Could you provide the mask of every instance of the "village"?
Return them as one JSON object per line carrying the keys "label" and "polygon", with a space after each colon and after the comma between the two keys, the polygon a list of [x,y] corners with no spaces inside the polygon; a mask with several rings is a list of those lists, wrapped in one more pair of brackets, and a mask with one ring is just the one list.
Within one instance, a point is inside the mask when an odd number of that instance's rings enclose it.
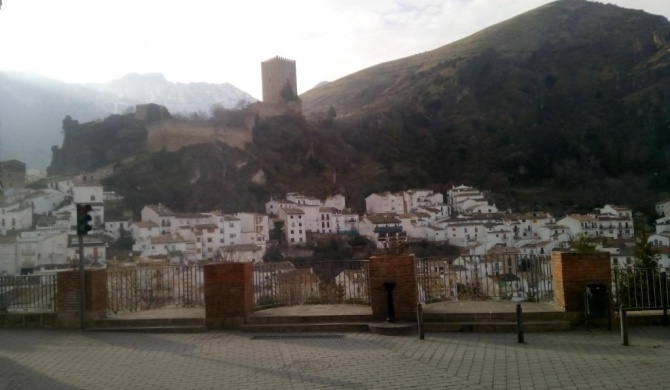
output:
{"label": "village", "polygon": [[[532,261],[552,252],[569,250],[577,239],[586,238],[597,244],[596,250],[609,252],[612,268],[630,266],[634,260],[635,234],[632,209],[622,206],[606,205],[588,214],[575,214],[558,217],[540,211],[517,213],[499,209],[488,201],[483,191],[464,185],[454,186],[445,194],[425,189],[370,194],[365,200],[365,213],[361,216],[347,208],[345,196],[337,193],[322,199],[294,192],[266,201],[265,213],[245,212],[226,214],[217,210],[189,213],[176,212],[161,203],[143,206],[140,220],[109,215],[106,210],[124,195],[105,191],[93,175],[88,174],[48,180],[47,189],[27,189],[25,165],[17,160],[3,161],[3,197],[0,206],[0,272],[4,275],[20,275],[50,273],[74,268],[79,261],[76,204],[91,205],[92,231],[83,237],[85,266],[90,268],[141,267],[166,265],[183,266],[220,262],[251,262],[257,266],[257,298],[264,296],[263,284],[270,280],[277,284],[276,273],[301,273],[303,291],[289,294],[309,296],[320,289],[319,278],[312,276],[314,266],[297,270],[291,260],[308,254],[316,242],[332,237],[363,237],[381,253],[416,242],[456,246],[461,255],[450,259],[422,259],[419,277],[424,279],[424,291],[420,292],[423,299],[452,299],[465,294],[523,300],[552,293],[549,279],[548,260],[529,273]],[[656,231],[647,238],[659,254],[659,267],[670,267],[670,219],[664,216],[670,201],[657,203],[656,209],[661,218],[656,221]],[[340,298],[366,300],[365,287],[351,280],[365,280],[362,267],[341,267],[330,278],[334,286],[349,286],[339,293]],[[285,261],[263,270],[264,257],[270,248],[278,249]],[[112,248],[120,239],[132,244],[132,249],[124,252]]]}

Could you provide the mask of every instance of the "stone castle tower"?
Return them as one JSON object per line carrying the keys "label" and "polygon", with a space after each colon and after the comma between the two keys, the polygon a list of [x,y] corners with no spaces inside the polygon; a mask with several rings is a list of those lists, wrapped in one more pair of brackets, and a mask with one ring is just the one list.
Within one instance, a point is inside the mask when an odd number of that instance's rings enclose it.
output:
{"label": "stone castle tower", "polygon": [[263,103],[288,103],[282,95],[282,92],[288,83],[292,91],[293,96],[297,97],[297,87],[296,64],[294,60],[287,59],[282,57],[277,56],[261,63],[262,77],[263,99]]}

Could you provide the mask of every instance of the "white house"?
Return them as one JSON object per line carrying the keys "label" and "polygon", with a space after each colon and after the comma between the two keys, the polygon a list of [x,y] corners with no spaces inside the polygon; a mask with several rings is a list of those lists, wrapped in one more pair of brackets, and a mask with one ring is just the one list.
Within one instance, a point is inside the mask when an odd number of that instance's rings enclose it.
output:
{"label": "white house", "polygon": [[343,212],[334,216],[335,220],[335,226],[337,234],[357,234],[359,229],[359,215],[351,212],[345,209]]}
{"label": "white house", "polygon": [[398,193],[384,192],[386,193],[374,193],[365,198],[366,206],[366,213],[369,214],[395,213],[399,214],[408,212],[408,206],[405,202],[404,195],[402,192]]}
{"label": "white house", "polygon": [[174,212],[166,206],[159,204],[157,205],[146,205],[141,212],[141,220],[146,222],[150,221],[155,223],[159,228],[160,234],[169,234],[176,230],[180,226],[177,225]]}
{"label": "white house", "polygon": [[556,222],[560,225],[566,226],[569,229],[571,237],[577,237],[581,236],[593,238],[594,237],[598,237],[600,233],[599,225],[597,216],[592,214],[571,214]]}
{"label": "white house", "polygon": [[340,194],[335,194],[337,195],[329,196],[324,200],[323,205],[326,207],[331,207],[336,209],[342,212],[346,207],[346,201],[345,196],[344,196]]}
{"label": "white house", "polygon": [[655,209],[656,213],[662,216],[670,216],[670,199],[665,199],[655,204]]}
{"label": "white house", "polygon": [[78,184],[73,187],[73,199],[74,203],[79,204],[89,204],[93,205],[96,204],[101,205],[103,202],[103,187],[99,184],[93,183],[88,184]]}
{"label": "white house", "polygon": [[270,198],[272,199],[265,204],[266,214],[273,216],[279,216],[279,210],[285,208],[294,208],[297,204],[293,202],[286,199],[274,199]]}
{"label": "white house", "polygon": [[130,227],[132,236],[135,241],[146,241],[151,237],[155,237],[161,235],[159,227],[155,222],[151,221],[134,221]]}
{"label": "white house", "polygon": [[67,198],[67,194],[55,190],[45,189],[36,192],[30,196],[30,201],[32,204],[34,214],[45,214],[50,213],[63,206]]}
{"label": "white house", "polygon": [[73,178],[59,178],[51,180],[46,184],[49,189],[56,190],[63,193],[72,195],[73,189],[75,185]]}
{"label": "white house", "polygon": [[18,203],[6,204],[0,204],[0,234],[2,235],[7,234],[8,231],[13,230],[20,230],[31,229],[33,222],[33,214],[31,205],[17,202]]}
{"label": "white house", "polygon": [[[103,239],[102,235],[94,234],[90,234],[83,236],[84,260],[86,265],[99,265],[106,262],[106,245]],[[78,235],[67,235],[67,258],[72,260],[79,259],[79,254]]]}
{"label": "white house", "polygon": [[365,215],[361,220],[359,226],[359,233],[366,237],[380,249],[390,245],[407,241],[407,234],[402,227],[402,221],[398,218],[396,214],[390,213],[382,213],[380,214]]}
{"label": "white house", "polygon": [[127,232],[131,232],[132,219],[125,217],[106,217],[105,222],[105,234],[114,240],[118,240],[121,235],[121,231]]}
{"label": "white house", "polygon": [[163,255],[168,256],[177,252],[184,254],[188,248],[187,240],[176,232],[175,234],[161,235],[153,237],[149,237],[149,239],[145,241],[139,241],[133,246],[133,250],[136,251],[141,252],[141,258],[147,258],[153,256],[158,256]]}
{"label": "white house", "polygon": [[[67,264],[67,233],[39,231],[32,231],[30,232],[22,232],[16,239],[16,251],[18,259],[18,265],[20,269],[33,269],[41,265],[54,264]],[[19,273],[19,270],[14,270],[14,273]]]}
{"label": "white house", "polygon": [[297,208],[288,208],[284,209],[280,209],[279,216],[284,222],[284,231],[287,243],[290,245],[302,244],[306,242],[305,212],[301,209]]}

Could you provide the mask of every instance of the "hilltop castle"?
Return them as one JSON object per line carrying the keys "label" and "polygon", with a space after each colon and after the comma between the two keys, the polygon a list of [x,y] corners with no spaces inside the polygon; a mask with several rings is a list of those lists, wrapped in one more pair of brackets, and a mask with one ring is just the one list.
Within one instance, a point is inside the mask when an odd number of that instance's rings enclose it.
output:
{"label": "hilltop castle", "polygon": [[282,57],[277,56],[261,63],[262,82],[263,92],[263,102],[272,104],[283,103],[287,103],[297,99],[297,87],[296,64],[294,60],[287,59]]}
{"label": "hilltop castle", "polygon": [[253,128],[256,118],[262,119],[277,116],[301,114],[301,103],[297,93],[296,61],[277,56],[268,60],[261,62],[261,71],[263,91],[263,101],[252,104],[242,110],[242,115],[238,116],[238,120],[232,123],[219,123],[214,126],[207,123],[198,123],[175,121],[165,107],[154,104],[142,104],[136,106],[135,118],[147,122],[147,151],[154,152],[165,150],[173,151],[192,144],[219,141],[240,149],[245,149],[246,144],[253,142]]}

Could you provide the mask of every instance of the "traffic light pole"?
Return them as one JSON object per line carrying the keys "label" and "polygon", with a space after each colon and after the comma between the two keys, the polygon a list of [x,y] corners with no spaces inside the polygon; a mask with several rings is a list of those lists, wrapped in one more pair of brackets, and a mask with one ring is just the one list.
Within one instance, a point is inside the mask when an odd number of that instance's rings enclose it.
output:
{"label": "traffic light pole", "polygon": [[85,330],[85,319],[86,315],[85,308],[85,279],[84,260],[84,256],[83,235],[79,234],[78,233],[79,256],[80,285],[80,324],[81,330]]}

